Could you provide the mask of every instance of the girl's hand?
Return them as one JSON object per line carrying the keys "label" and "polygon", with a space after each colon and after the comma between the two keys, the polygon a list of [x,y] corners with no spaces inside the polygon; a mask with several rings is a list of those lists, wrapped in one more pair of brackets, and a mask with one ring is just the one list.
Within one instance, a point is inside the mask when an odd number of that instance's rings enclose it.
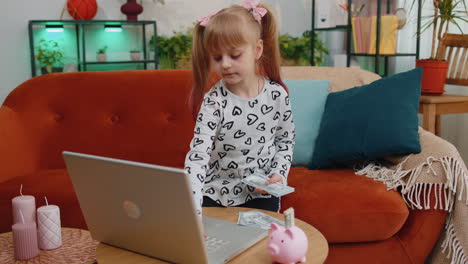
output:
{"label": "girl's hand", "polygon": [[[282,184],[283,184],[283,178],[278,174],[274,174],[264,183],[268,185],[270,184],[274,184],[272,183],[278,182]],[[259,188],[255,188],[256,191],[260,193],[267,194],[269,193],[264,190]]]}

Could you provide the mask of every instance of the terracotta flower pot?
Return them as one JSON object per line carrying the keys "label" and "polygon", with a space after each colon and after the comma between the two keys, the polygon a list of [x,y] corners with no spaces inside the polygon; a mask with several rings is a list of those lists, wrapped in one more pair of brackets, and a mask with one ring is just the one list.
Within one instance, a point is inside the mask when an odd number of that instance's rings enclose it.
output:
{"label": "terracotta flower pot", "polygon": [[444,87],[446,79],[449,64],[448,61],[426,60],[416,60],[416,67],[423,67],[422,86],[422,91],[421,89],[422,94],[439,95],[444,94]]}

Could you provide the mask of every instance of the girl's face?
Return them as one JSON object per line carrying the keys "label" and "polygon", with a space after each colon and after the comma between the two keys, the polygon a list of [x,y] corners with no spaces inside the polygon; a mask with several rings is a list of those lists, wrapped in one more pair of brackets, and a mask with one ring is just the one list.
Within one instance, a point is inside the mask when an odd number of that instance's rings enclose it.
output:
{"label": "girl's face", "polygon": [[263,50],[263,45],[262,40],[258,40],[255,45],[250,44],[246,44],[224,50],[219,53],[215,53],[211,54],[211,64],[218,75],[223,78],[224,82],[228,85],[235,85],[242,84],[247,79],[251,78],[256,75],[256,60],[260,58]]}

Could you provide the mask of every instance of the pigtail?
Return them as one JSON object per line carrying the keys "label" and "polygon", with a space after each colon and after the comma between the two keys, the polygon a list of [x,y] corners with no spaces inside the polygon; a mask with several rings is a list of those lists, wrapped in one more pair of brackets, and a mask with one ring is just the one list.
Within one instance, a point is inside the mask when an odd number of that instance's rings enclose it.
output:
{"label": "pigtail", "polygon": [[271,80],[283,86],[288,93],[288,89],[282,80],[280,74],[280,69],[281,57],[279,48],[278,33],[276,19],[271,10],[267,6],[263,4],[259,4],[258,6],[264,8],[268,11],[261,19],[261,25],[262,29],[261,38],[263,41],[264,48],[263,49],[263,54],[260,59],[260,70]]}
{"label": "pigtail", "polygon": [[209,57],[205,48],[203,37],[205,27],[201,26],[198,22],[195,27],[193,32],[192,51],[192,63],[193,85],[191,93],[189,105],[191,109],[194,121],[198,113],[199,108],[203,99],[204,93],[205,88],[208,82],[208,78],[210,67]]}

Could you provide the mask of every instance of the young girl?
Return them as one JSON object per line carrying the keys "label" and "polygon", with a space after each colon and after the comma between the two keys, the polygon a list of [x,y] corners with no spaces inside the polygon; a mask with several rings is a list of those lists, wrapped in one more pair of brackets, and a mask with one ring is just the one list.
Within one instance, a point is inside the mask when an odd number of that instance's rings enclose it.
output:
{"label": "young girl", "polygon": [[[197,212],[201,217],[201,206],[240,206],[275,211],[279,211],[279,199],[260,189],[243,184],[240,180],[257,171],[268,177],[266,184],[271,184],[277,182],[285,184],[291,163],[294,143],[295,131],[287,89],[280,77],[280,59],[277,30],[275,20],[271,11],[257,0],[249,0],[241,6],[235,5],[217,12],[213,12],[199,21],[195,27],[193,37],[192,57],[194,84],[192,92],[192,105],[196,124],[190,150],[186,155],[185,168],[190,176]],[[212,69],[222,79],[217,83],[203,96]]]}

